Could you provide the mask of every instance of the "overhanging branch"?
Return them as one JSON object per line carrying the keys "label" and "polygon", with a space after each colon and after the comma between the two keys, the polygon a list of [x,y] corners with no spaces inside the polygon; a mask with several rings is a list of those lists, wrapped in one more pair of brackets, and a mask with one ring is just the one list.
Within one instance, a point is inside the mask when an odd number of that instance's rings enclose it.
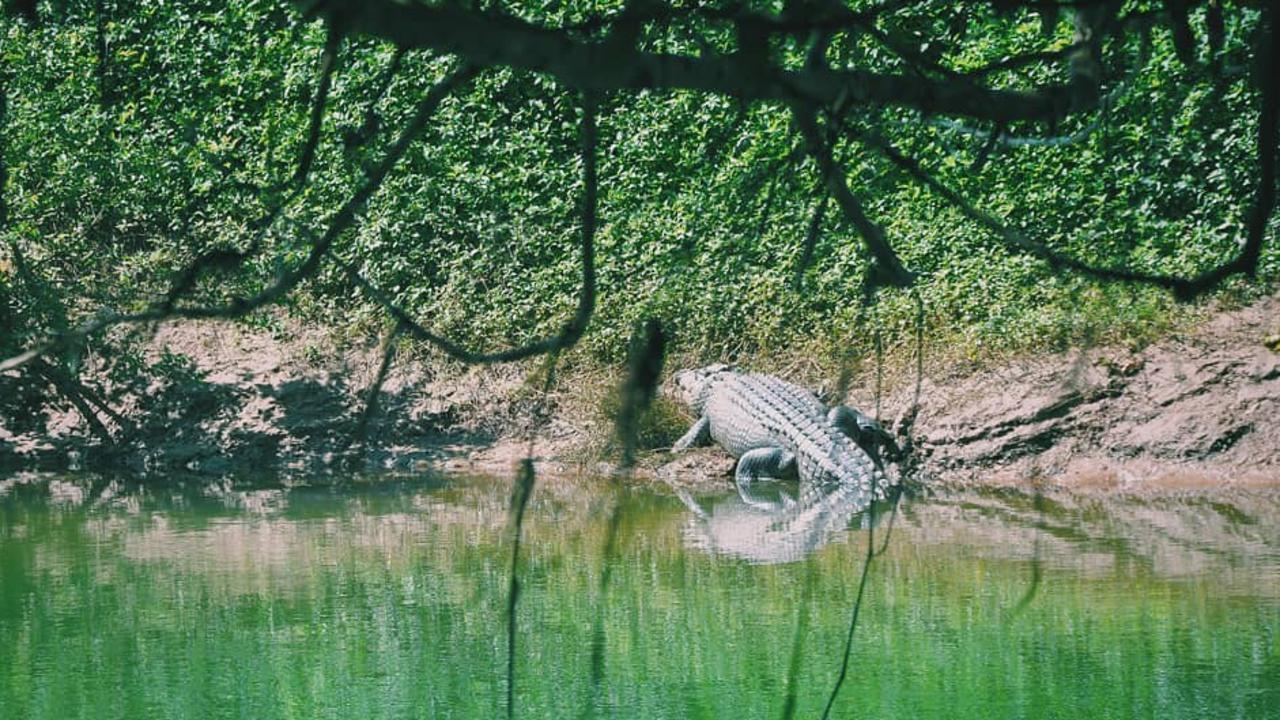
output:
{"label": "overhanging branch", "polygon": [[581,338],[594,311],[596,296],[594,238],[597,222],[597,205],[598,185],[596,165],[597,153],[596,99],[588,93],[584,98],[581,134],[584,190],[581,207],[581,251],[582,279],[575,313],[558,334],[502,351],[487,352],[471,350],[454,341],[423,326],[387,294],[363,276],[353,264],[341,259],[337,260],[348,276],[372,299],[381,305],[412,337],[435,346],[453,359],[470,364],[489,364],[515,361],[538,355],[557,352],[570,348]]}
{"label": "overhanging branch", "polygon": [[1004,90],[951,80],[857,70],[833,70],[819,67],[795,70],[744,62],[736,55],[706,54],[699,57],[641,51],[627,44],[584,40],[567,30],[543,27],[514,18],[468,10],[452,5],[434,6],[390,0],[335,0],[324,5],[320,12],[341,16],[353,32],[363,32],[409,48],[428,48],[457,55],[479,66],[505,66],[549,74],[567,86],[594,91],[629,89],[687,89],[726,95],[749,101],[803,102],[829,108],[838,104],[882,105],[912,108],[925,112],[963,116],[992,121],[1055,121],[1075,112],[1094,109],[1097,98],[1077,98],[1068,85],[1048,84],[1025,90]]}
{"label": "overhanging branch", "polygon": [[909,287],[914,277],[902,265],[896,253],[885,237],[882,229],[865,214],[860,203],[850,190],[843,168],[835,160],[833,147],[822,139],[814,112],[803,106],[796,106],[794,110],[794,117],[812,155],[819,166],[819,170],[828,190],[844,214],[858,231],[882,274],[882,278],[887,284],[898,287]]}
{"label": "overhanging branch", "polygon": [[163,321],[171,318],[204,319],[239,317],[282,298],[304,280],[316,272],[338,236],[351,226],[390,172],[425,127],[439,105],[452,91],[479,72],[473,66],[463,66],[433,86],[397,139],[388,150],[382,161],[369,172],[361,186],[335,214],[324,234],[316,240],[306,258],[298,267],[282,273],[271,283],[254,295],[246,298],[236,297],[221,305],[178,305],[168,298],[158,301],[145,310],[133,313],[122,313],[111,310],[102,311],[74,329],[57,334],[27,351],[0,363],[0,372],[18,368],[46,354],[80,342],[92,335],[117,325]]}

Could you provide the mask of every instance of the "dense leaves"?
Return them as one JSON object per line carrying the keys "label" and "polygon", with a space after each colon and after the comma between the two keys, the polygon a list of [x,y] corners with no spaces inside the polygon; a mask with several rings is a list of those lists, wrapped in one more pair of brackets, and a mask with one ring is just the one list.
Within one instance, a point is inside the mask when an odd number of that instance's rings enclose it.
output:
{"label": "dense leaves", "polygon": [[[1079,56],[1080,27],[1072,10],[1021,9],[1019,3],[854,3],[853,10],[878,15],[856,27],[769,34],[777,23],[815,24],[825,11],[751,3],[649,7],[577,3],[515,5],[512,17],[542,27],[572,26],[580,39],[625,38],[641,51],[698,57],[727,52],[737,61],[797,70],[815,63],[942,79],[973,71],[997,89],[1072,82],[1085,66],[1100,77],[1100,109],[1054,122],[995,123],[933,115],[893,104],[835,108],[821,122],[851,189],[915,277],[933,329],[971,349],[1071,342],[1141,329],[1168,318],[1169,295],[1151,288],[1099,284],[1008,248],[881,155],[866,138],[885,138],[982,210],[1048,247],[1091,264],[1189,276],[1228,259],[1241,244],[1257,181],[1259,8],[1245,4],[1179,4],[1170,18],[1160,2],[1127,2],[1112,9],[1134,29],[1108,35],[1091,59]],[[147,0],[39,3],[37,13],[9,12],[2,22],[7,223],[0,231],[0,355],[7,357],[103,308],[140,309],[170,293],[183,268],[203,257],[182,288],[187,302],[244,297],[299,263],[435,82],[459,64],[456,59],[345,31],[341,12],[308,17],[278,0],[225,3]],[[740,356],[815,350],[837,356],[870,348],[867,321],[879,322],[893,339],[910,337],[915,305],[906,292],[864,293],[869,257],[856,229],[834,205],[820,214],[827,191],[786,106],[688,90],[641,90],[606,94],[599,107],[598,302],[583,344],[593,359],[621,361],[631,328],[642,318],[661,318],[679,355]],[[555,77],[498,64],[450,95],[350,228],[341,233],[319,275],[285,301],[303,313],[338,322],[375,322],[384,312],[352,278],[353,271],[432,330],[471,347],[501,348],[558,332],[574,310],[581,277],[582,97]],[[1280,274],[1280,258],[1270,242],[1259,265],[1264,280]],[[328,81],[322,80],[326,37],[338,40]],[[332,82],[324,107],[312,105],[323,82]],[[311,118],[321,119],[313,148],[307,138]],[[300,178],[299,157],[315,156]]]}

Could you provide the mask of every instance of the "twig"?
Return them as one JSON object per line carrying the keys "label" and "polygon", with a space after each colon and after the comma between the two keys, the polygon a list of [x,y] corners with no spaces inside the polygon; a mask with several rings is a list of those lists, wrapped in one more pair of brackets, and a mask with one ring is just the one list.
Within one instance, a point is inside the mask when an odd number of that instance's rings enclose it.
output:
{"label": "twig", "polygon": [[473,351],[423,326],[379,288],[361,275],[357,268],[348,261],[338,258],[337,262],[352,280],[372,299],[384,307],[391,315],[405,326],[407,332],[414,338],[436,346],[451,358],[469,364],[490,364],[513,361],[568,349],[574,346],[583,334],[594,310],[596,296],[594,256],[594,235],[596,228],[597,191],[595,101],[589,98],[585,103],[582,126],[584,191],[581,210],[582,218],[582,238],[581,245],[582,279],[576,312],[558,334],[502,351],[489,352]]}
{"label": "twig", "polygon": [[92,335],[115,325],[156,322],[174,318],[203,319],[240,317],[281,298],[291,291],[303,280],[315,273],[337,237],[352,225],[368,201],[413,141],[422,131],[438,106],[455,88],[475,75],[477,70],[469,65],[455,71],[434,86],[420,105],[417,112],[388,151],[382,162],[370,171],[362,185],[335,214],[327,230],[315,243],[303,263],[295,269],[283,272],[269,285],[250,297],[236,297],[222,305],[198,306],[182,306],[166,301],[157,302],[147,309],[136,313],[124,313],[108,310],[101,311],[74,329],[59,333],[30,349],[0,363],[0,372],[21,367],[43,355],[77,343]]}
{"label": "twig", "polygon": [[864,243],[883,271],[885,281],[892,286],[909,287],[913,281],[913,275],[903,267],[896,253],[885,238],[883,230],[866,216],[859,202],[849,190],[843,169],[834,159],[832,145],[823,142],[817,125],[816,114],[806,106],[796,105],[793,109],[793,115],[813,157],[817,161],[823,180],[844,214],[853,224],[863,239]]}
{"label": "twig", "polygon": [[851,613],[844,652],[839,672],[822,714],[822,720],[828,720],[835,701],[847,675],[852,645],[869,572],[872,562],[875,557],[874,528],[874,503],[868,510],[870,518],[867,541],[867,549],[864,560],[856,597]]}

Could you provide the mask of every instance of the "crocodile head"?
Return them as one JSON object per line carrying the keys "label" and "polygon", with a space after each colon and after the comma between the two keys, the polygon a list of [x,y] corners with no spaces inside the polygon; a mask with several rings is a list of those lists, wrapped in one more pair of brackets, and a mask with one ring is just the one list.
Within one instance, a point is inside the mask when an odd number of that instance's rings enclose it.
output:
{"label": "crocodile head", "polygon": [[707,393],[718,376],[735,372],[737,367],[727,364],[714,364],[705,367],[678,371],[674,377],[674,392],[678,399],[696,413],[700,413],[705,402]]}

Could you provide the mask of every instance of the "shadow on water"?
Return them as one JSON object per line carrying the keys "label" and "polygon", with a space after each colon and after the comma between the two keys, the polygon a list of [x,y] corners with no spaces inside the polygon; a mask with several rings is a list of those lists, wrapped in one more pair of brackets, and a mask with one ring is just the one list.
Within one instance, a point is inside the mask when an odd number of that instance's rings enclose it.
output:
{"label": "shadow on water", "polygon": [[[523,522],[518,656],[520,717],[577,717],[589,702],[601,717],[817,717],[836,681],[871,534],[876,552],[834,717],[1266,717],[1280,701],[1280,497],[1264,492],[1149,498],[1049,495],[1038,510],[1033,494],[984,493],[903,500],[888,544],[888,505],[877,510],[875,524],[834,509],[788,525],[731,494],[691,497],[697,512],[669,493],[617,489],[601,479],[540,481]],[[145,484],[118,477],[29,475],[0,478],[0,718],[91,717],[493,717],[504,712],[509,557],[509,478],[351,477],[322,480],[174,478]],[[1042,580],[1033,600],[1013,617],[1038,554]]]}

